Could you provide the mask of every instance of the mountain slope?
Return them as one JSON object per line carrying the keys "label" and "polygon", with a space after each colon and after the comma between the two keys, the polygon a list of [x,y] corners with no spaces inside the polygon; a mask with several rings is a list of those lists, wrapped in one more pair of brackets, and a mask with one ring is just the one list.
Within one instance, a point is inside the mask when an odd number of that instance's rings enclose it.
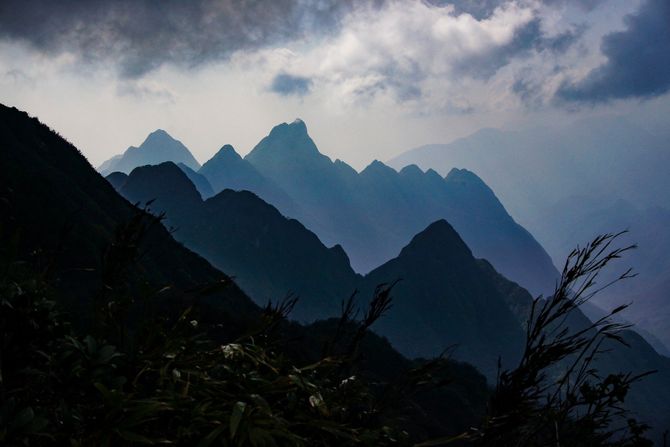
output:
{"label": "mountain slope", "polygon": [[224,145],[218,152],[201,167],[198,173],[207,178],[213,189],[213,193],[217,193],[229,188],[236,191],[245,190],[252,191],[264,200],[279,208],[284,214],[291,215],[295,213],[296,205],[284,191],[275,184],[262,175],[247,161],[238,154],[231,145]]}
{"label": "mountain slope", "polygon": [[611,116],[577,121],[562,127],[550,128],[537,128],[514,132],[494,129],[483,129],[447,144],[433,144],[410,150],[387,162],[398,169],[410,164],[416,164],[425,169],[431,168],[445,174],[454,167],[462,167],[478,173],[496,192],[512,215],[527,227],[535,216],[561,199],[586,194],[596,198],[622,199],[645,206],[662,206],[670,202],[664,166],[670,162],[666,136],[653,134],[618,117]]}
{"label": "mountain slope", "polygon": [[388,337],[392,344],[407,356],[431,358],[454,345],[453,356],[476,366],[491,380],[495,380],[498,358],[502,357],[503,365],[509,367],[516,364],[520,357],[524,334],[518,321],[507,305],[503,295],[481,270],[470,250],[448,222],[441,220],[430,225],[423,231],[415,236],[396,258],[388,262],[366,275],[363,296],[378,284],[400,280],[393,290],[393,307],[375,329],[380,334]]}
{"label": "mountain slope", "polygon": [[456,171],[444,178],[431,170],[424,172],[416,167],[409,167],[398,172],[378,161],[372,163],[360,173],[339,160],[334,162],[319,152],[302,121],[276,126],[245,158],[264,176],[278,185],[301,207],[293,214],[287,214],[298,219],[318,235],[326,245],[340,243],[349,255],[354,269],[360,272],[366,272],[397,255],[410,238],[436,219],[448,219],[477,256],[488,259],[506,276],[522,284],[535,294],[546,292],[553,286],[557,273],[546,253],[533,237],[512,219],[489,188],[472,173]]}
{"label": "mountain slope", "polygon": [[285,218],[276,209],[248,191],[225,190],[203,202],[192,183],[173,163],[167,162],[159,165],[136,168],[120,190],[121,194],[132,202],[146,202],[152,199],[151,209],[157,212],[166,212],[166,224],[175,228],[174,237],[203,256],[219,268],[230,273],[241,287],[261,305],[270,300],[277,302],[291,292],[300,298],[292,316],[302,322],[339,315],[341,303],[355,290],[358,277],[351,268],[344,250],[339,246],[326,248],[316,236],[297,221]]}
{"label": "mountain slope", "polygon": [[[538,235],[545,240],[547,249],[561,257],[565,257],[572,245],[590,240],[595,236],[610,231],[627,229],[628,233],[621,237],[621,243],[637,245],[626,256],[626,266],[632,267],[637,275],[634,279],[620,283],[608,289],[594,299],[602,309],[611,309],[621,304],[633,302],[632,306],[622,313],[622,317],[655,335],[666,346],[670,345],[670,258],[667,254],[670,250],[670,235],[667,230],[670,226],[670,210],[662,207],[642,207],[621,199],[615,200],[596,200],[590,197],[580,196],[562,200],[544,214],[537,216],[538,221],[550,222],[562,231],[551,231],[543,225],[537,225],[544,230]],[[603,284],[622,272],[611,268],[602,279]]]}
{"label": "mountain slope", "polygon": [[200,166],[188,149],[179,141],[173,138],[164,130],[158,129],[150,134],[139,147],[130,146],[120,157],[118,155],[103,163],[98,169],[101,174],[105,176],[112,172],[117,171],[128,173],[136,167],[146,165],[157,164],[166,161],[172,161],[176,163],[183,163],[190,168],[197,171]]}
{"label": "mountain slope", "polygon": [[[150,224],[140,240],[138,261],[126,273],[136,281],[138,296],[151,296],[162,303],[170,298],[179,300],[170,311],[198,304],[200,327],[215,327],[214,341],[237,340],[240,332],[248,330],[251,322],[257,324],[260,310],[226,276],[200,257],[177,243],[157,221],[135,207],[116,193],[111,184],[96,172],[74,146],[25,113],[0,105],[0,230],[0,260],[3,266],[3,286],[13,279],[4,269],[6,261],[35,265],[35,275],[25,281],[35,281],[34,289],[25,294],[16,284],[15,302],[27,301],[32,308],[32,293],[59,300],[55,315],[35,305],[25,319],[39,314],[40,320],[32,319],[26,329],[42,338],[45,333],[61,336],[61,310],[65,310],[68,323],[92,311],[92,302],[104,287],[100,277],[110,253],[123,254],[129,246],[121,243],[119,229],[139,215]],[[97,419],[108,402],[98,391],[107,388],[97,380],[108,381],[107,368],[112,369],[119,363],[107,363],[110,353],[132,359],[118,370],[119,377],[131,370],[127,365],[133,363],[138,369],[129,376],[137,378],[147,372],[146,364],[116,346],[102,344],[107,338],[85,337],[83,332],[63,341],[65,358],[52,361],[53,351],[45,354],[31,352],[50,379],[43,384],[41,369],[20,370],[22,355],[4,356],[3,372],[7,385],[19,384],[12,398],[23,404],[31,402],[30,412],[40,417],[45,408],[57,408],[53,423],[60,424],[60,408],[76,408],[84,423],[84,431],[77,432],[68,424],[57,429],[64,440],[86,435],[85,439],[99,438],[101,434],[89,425],[89,421]],[[418,432],[420,438],[457,433],[479,422],[488,394],[484,380],[471,366],[452,363],[447,373],[460,384],[427,396],[416,396],[425,412],[413,410],[407,413],[413,420],[399,428]],[[284,346],[283,336],[269,342],[278,354],[301,360],[296,365],[312,363],[320,359],[324,340],[331,340],[338,321],[333,320],[304,327],[294,324],[282,325],[290,342]],[[376,383],[397,380],[398,376],[418,364],[401,357],[385,340],[367,333],[361,344],[362,369],[357,371],[357,380],[373,376]],[[150,356],[174,368],[174,340],[193,342],[211,354],[211,346],[188,329],[182,339],[181,330],[170,325],[167,334],[156,334],[156,338],[165,339],[170,351],[155,350],[157,342],[149,336]],[[135,408],[128,405],[133,432],[123,438],[125,443],[144,438],[147,422],[153,429],[165,414],[150,404],[151,418],[137,422]],[[119,380],[111,392],[114,396],[127,396],[142,388],[137,403],[156,402],[143,385],[131,388],[126,380]],[[74,379],[75,398],[55,399],[51,391],[62,382],[61,378]],[[9,433],[10,440],[20,438],[23,443],[31,437],[39,444],[46,442],[39,432]],[[171,164],[172,180],[182,177],[184,183],[171,192],[193,185],[175,165]],[[34,339],[21,337],[19,349],[35,348]],[[72,365],[80,365],[78,358],[87,364],[70,375],[60,373]],[[17,342],[11,328],[3,327],[6,342]],[[39,389],[49,392],[48,399],[28,390],[39,382]],[[11,422],[15,413],[23,417],[26,412],[6,406]],[[54,296],[41,282],[47,280],[60,292]],[[76,355],[70,348],[79,349],[79,339],[87,345]],[[91,406],[78,405],[89,396],[84,391],[92,396]],[[238,390],[232,401],[249,397]],[[178,199],[187,202],[193,197],[188,192]],[[124,339],[136,350],[130,334]],[[249,371],[266,367],[251,364]],[[116,414],[119,408],[115,403],[110,411]],[[31,394],[31,401],[23,399],[23,394]],[[212,430],[208,423],[203,437]],[[188,357],[188,367],[193,367],[192,357]],[[14,316],[25,311],[17,307]],[[166,423],[175,422],[168,416]],[[212,419],[213,427],[220,422]]]}
{"label": "mountain slope", "polygon": [[191,181],[194,185],[204,200],[214,195],[214,191],[211,185],[205,176],[195,171],[183,163],[177,163],[177,165],[186,175]]}
{"label": "mountain slope", "polygon": [[[34,252],[41,262],[52,262],[51,271],[59,278],[70,307],[89,309],[90,299],[101,287],[106,264],[103,254],[108,253],[120,227],[126,225],[141,212],[117,194],[112,185],[97,173],[77,149],[35,119],[16,109],[0,106],[0,140],[4,149],[0,152],[0,194],[3,198],[2,229],[3,246],[7,247],[7,238],[18,236],[17,254],[25,257]],[[139,284],[170,286],[174,292],[188,290],[204,284],[229,283],[228,289],[211,292],[204,298],[206,303],[217,308],[222,321],[227,320],[231,327],[257,315],[259,310],[230,280],[226,275],[215,269],[205,260],[176,242],[161,225],[149,223],[154,219],[146,217],[148,224],[140,248],[142,255],[129,272],[132,279]]]}

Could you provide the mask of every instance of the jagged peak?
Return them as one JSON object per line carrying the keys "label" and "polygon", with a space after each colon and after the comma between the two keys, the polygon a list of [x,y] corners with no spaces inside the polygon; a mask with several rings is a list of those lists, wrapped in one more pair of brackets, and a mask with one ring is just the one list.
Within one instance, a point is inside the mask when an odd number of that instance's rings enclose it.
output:
{"label": "jagged peak", "polygon": [[267,156],[273,158],[280,157],[284,157],[289,154],[309,158],[326,158],[331,162],[329,158],[319,152],[317,147],[309,135],[305,124],[301,119],[297,119],[291,123],[283,123],[276,126],[270,131],[269,135],[262,139],[245,158],[253,163]]}
{"label": "jagged peak", "polygon": [[409,176],[414,176],[414,177],[423,175],[425,173],[415,164],[411,164],[402,168],[399,173],[402,175]]}
{"label": "jagged peak", "polygon": [[289,123],[284,122],[273,127],[270,133],[270,137],[271,136],[279,134],[289,133],[294,136],[308,136],[307,126],[305,122],[299,118],[296,118],[293,122]]}
{"label": "jagged peak", "polygon": [[229,144],[224,144],[226,145],[222,146],[212,159],[221,158],[231,158],[240,159],[242,158],[236,151],[233,146]]}
{"label": "jagged peak", "polygon": [[125,185],[131,184],[139,179],[149,178],[154,179],[160,179],[160,185],[169,186],[172,190],[183,191],[187,193],[194,191],[199,195],[196,187],[185,172],[176,164],[170,160],[156,165],[145,165],[134,168],[128,176]]}
{"label": "jagged peak", "polygon": [[162,174],[166,174],[177,175],[181,177],[186,177],[186,174],[173,161],[167,161],[157,164],[153,165],[149,165],[139,166],[133,169],[130,174],[128,174],[129,177],[136,176],[150,172],[157,172]]}
{"label": "jagged peak", "polygon": [[425,173],[426,176],[431,179],[436,180],[442,181],[444,180],[442,176],[436,171],[433,169],[428,169]]}
{"label": "jagged peak", "polygon": [[365,168],[361,171],[361,175],[377,174],[388,175],[396,175],[398,174],[396,170],[390,167],[379,160],[375,159]]}
{"label": "jagged peak", "polygon": [[444,219],[440,219],[428,225],[425,229],[414,236],[408,245],[403,248],[399,257],[405,257],[417,255],[423,257],[427,252],[442,251],[448,251],[452,254],[462,253],[472,257],[472,254],[469,248],[461,238],[454,228]]}
{"label": "jagged peak", "polygon": [[445,180],[449,181],[465,183],[480,185],[488,188],[484,181],[478,176],[473,172],[465,168],[461,169],[456,168],[452,168],[445,178]]}
{"label": "jagged peak", "polygon": [[149,134],[144,141],[141,146],[146,146],[144,145],[150,144],[154,142],[164,142],[168,141],[173,142],[180,142],[175,139],[166,131],[162,129],[157,129]]}

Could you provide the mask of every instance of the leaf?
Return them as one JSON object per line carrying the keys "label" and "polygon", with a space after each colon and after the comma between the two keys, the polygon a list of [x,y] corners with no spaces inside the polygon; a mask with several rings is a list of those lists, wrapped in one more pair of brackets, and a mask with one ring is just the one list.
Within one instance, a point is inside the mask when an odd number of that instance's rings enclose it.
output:
{"label": "leaf", "polygon": [[117,352],[115,347],[110,345],[104,345],[98,353],[98,363],[107,363],[112,359],[121,355]]}
{"label": "leaf", "polygon": [[213,443],[223,432],[225,430],[225,426],[224,425],[220,425],[212,431],[204,438],[198,443],[198,447],[207,447]]}
{"label": "leaf", "polygon": [[118,435],[124,440],[136,443],[149,444],[155,444],[152,440],[142,435],[128,431],[124,430],[122,431],[117,431]]}
{"label": "leaf", "polygon": [[10,425],[12,429],[18,429],[23,427],[28,424],[33,420],[34,416],[34,412],[31,407],[27,407],[22,409],[12,421]]}
{"label": "leaf", "polygon": [[237,402],[233,405],[233,410],[230,417],[230,436],[232,440],[235,436],[246,409],[247,404],[243,402]]}

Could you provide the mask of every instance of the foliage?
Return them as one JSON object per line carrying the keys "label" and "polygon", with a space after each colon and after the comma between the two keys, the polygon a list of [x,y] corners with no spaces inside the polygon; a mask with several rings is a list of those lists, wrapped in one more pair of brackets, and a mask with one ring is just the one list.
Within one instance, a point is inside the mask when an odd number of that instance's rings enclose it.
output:
{"label": "foliage", "polygon": [[391,285],[381,285],[360,322],[349,309],[338,322],[339,329],[324,348],[324,356],[316,361],[299,366],[281,349],[284,318],[295,303],[295,299],[266,307],[257,324],[236,339],[222,341],[211,335],[216,332],[199,318],[197,309],[189,306],[172,318],[169,313],[152,311],[146,303],[160,299],[161,291],[144,291],[148,296],[142,297],[122,279],[139,254],[138,241],[152,221],[140,216],[117,230],[116,237],[103,257],[103,289],[93,298],[95,311],[91,325],[72,321],[77,316],[61,312],[48,272],[36,272],[34,263],[16,261],[4,252],[0,281],[2,358],[1,366],[0,443],[8,445],[114,445],[143,444],[271,446],[292,445],[411,445],[410,435],[401,428],[405,425],[403,407],[413,392],[446,383],[445,359],[424,363],[392,383],[371,381],[357,367],[357,352],[367,330],[390,306]]}
{"label": "foliage", "polygon": [[[619,333],[628,326],[613,321],[612,317],[627,306],[618,307],[599,320],[582,325],[574,318],[578,307],[610,284],[597,288],[597,280],[604,267],[634,246],[611,249],[619,234],[599,236],[583,248],[577,248],[569,256],[553,295],[545,300],[539,297],[533,301],[527,325],[525,350],[521,361],[517,368],[500,373],[497,387],[489,402],[488,414],[481,428],[463,434],[459,439],[466,439],[477,445],[534,446],[646,446],[653,445],[643,436],[648,427],[634,419],[624,408],[624,402],[629,389],[634,383],[652,372],[637,375],[618,373],[601,376],[594,364],[597,358],[606,351],[607,342],[626,343]],[[616,279],[622,280],[632,276],[629,269]]]}
{"label": "foliage", "polygon": [[[301,364],[286,346],[290,325],[284,320],[297,301],[292,298],[267,306],[254,325],[233,339],[222,339],[208,318],[191,305],[176,313],[152,308],[165,291],[134,287],[123,279],[141,253],[138,242],[156,220],[143,212],[120,228],[103,257],[101,272],[103,288],[93,298],[93,320],[84,324],[60,308],[48,262],[16,261],[9,245],[0,263],[0,380],[0,443],[11,445],[124,445],[147,444],[256,446],[383,445],[412,445],[427,433],[417,437],[414,429],[445,406],[453,410],[466,401],[438,391],[453,383],[449,361],[442,358],[421,362],[391,382],[369,375],[361,365],[360,353],[370,327],[390,309],[393,284],[380,284],[360,321],[352,298],[343,304],[342,317],[326,331],[311,327],[318,341],[323,339],[321,357]],[[628,249],[607,250],[617,236],[606,235],[570,255],[555,293],[549,300],[535,299],[529,316],[524,355],[518,367],[501,373],[482,425],[455,437],[438,438],[418,444],[422,446],[463,443],[487,446],[583,445],[646,446],[645,428],[622,409],[629,387],[642,376],[615,373],[601,378],[593,365],[606,340],[623,341],[618,333],[625,327],[604,318],[580,329],[569,330],[570,314],[592,296],[596,278],[603,267]],[[427,412],[418,407],[427,403]]]}

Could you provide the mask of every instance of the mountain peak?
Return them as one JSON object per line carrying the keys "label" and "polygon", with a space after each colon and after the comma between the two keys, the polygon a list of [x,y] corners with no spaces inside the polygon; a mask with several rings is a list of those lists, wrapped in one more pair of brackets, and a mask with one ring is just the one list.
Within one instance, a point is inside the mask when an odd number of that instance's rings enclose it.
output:
{"label": "mountain peak", "polygon": [[172,161],[168,161],[155,165],[146,165],[135,168],[128,176],[121,189],[122,194],[133,201],[142,202],[146,202],[152,199],[158,199],[159,202],[168,197],[172,200],[184,200],[187,202],[200,202],[201,196],[196,187],[185,172]]}
{"label": "mountain peak", "polygon": [[228,160],[233,159],[237,160],[242,158],[236,151],[233,146],[229,144],[225,144],[211,159],[221,159]]}
{"label": "mountain peak", "polygon": [[482,179],[473,172],[465,168],[461,169],[456,168],[452,168],[445,178],[445,179],[449,181],[466,182],[471,182],[480,184],[485,185]]}
{"label": "mountain peak", "polygon": [[200,165],[183,143],[175,139],[162,129],[157,129],[149,134],[139,147],[131,146],[120,156],[116,156],[102,164],[99,169],[102,174],[106,175],[114,171],[129,173],[136,167],[147,165],[156,165],[167,161],[171,161],[175,163],[183,163],[194,170],[200,169]]}
{"label": "mountain peak", "polygon": [[425,173],[415,164],[411,164],[404,167],[400,170],[400,174],[404,175],[417,176],[423,175]]}
{"label": "mountain peak", "polygon": [[375,158],[362,172],[361,170],[361,175],[397,175],[397,171],[380,161]]}
{"label": "mountain peak", "polygon": [[432,223],[422,231],[413,237],[409,244],[403,248],[399,257],[419,257],[423,259],[427,256],[433,256],[438,253],[442,255],[457,256],[465,255],[472,257],[471,251],[453,227],[443,218]]}
{"label": "mountain peak", "polygon": [[275,126],[270,132],[270,136],[278,136],[289,135],[292,137],[305,137],[309,138],[308,134],[307,127],[304,121],[297,117],[293,122],[289,123],[285,122]]}
{"label": "mountain peak", "polygon": [[157,129],[149,134],[144,141],[140,147],[140,148],[149,146],[154,148],[159,144],[181,143],[175,139],[166,131],[162,129]]}
{"label": "mountain peak", "polygon": [[270,131],[269,135],[262,139],[245,158],[253,164],[260,163],[271,160],[273,165],[279,159],[290,157],[300,156],[305,159],[320,158],[328,158],[321,154],[308,133],[306,125],[303,120],[297,119],[291,123],[283,123],[276,126]]}

